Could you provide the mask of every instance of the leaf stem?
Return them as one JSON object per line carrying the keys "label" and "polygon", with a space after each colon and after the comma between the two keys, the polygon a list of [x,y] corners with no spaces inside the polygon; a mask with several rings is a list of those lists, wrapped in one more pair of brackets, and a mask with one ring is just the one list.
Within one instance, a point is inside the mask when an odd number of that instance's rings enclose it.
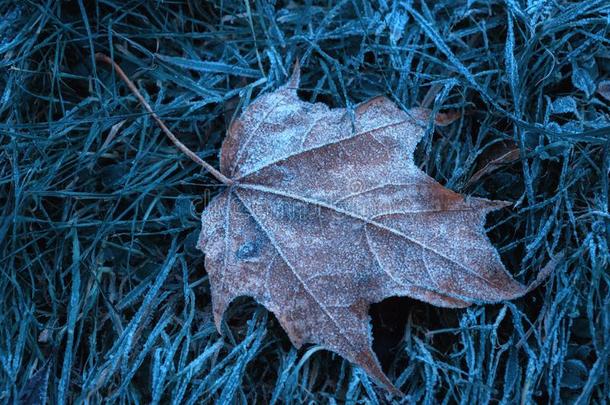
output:
{"label": "leaf stem", "polygon": [[219,171],[198,156],[181,142],[170,130],[153,110],[149,104],[144,98],[135,85],[116,62],[106,55],[101,53],[96,53],[95,56],[96,61],[100,61],[111,65],[119,76],[126,84],[139,101],[156,122],[162,130],[174,144],[179,149],[192,160],[200,165],[210,173],[214,177],[223,184],[228,185],[233,184],[232,180],[228,178]]}

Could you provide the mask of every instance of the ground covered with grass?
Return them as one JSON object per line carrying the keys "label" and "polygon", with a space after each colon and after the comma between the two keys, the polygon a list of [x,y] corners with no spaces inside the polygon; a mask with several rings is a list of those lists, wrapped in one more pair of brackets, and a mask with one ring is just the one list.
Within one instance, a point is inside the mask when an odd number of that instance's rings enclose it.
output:
{"label": "ground covered with grass", "polygon": [[32,403],[143,403],[260,402],[384,403],[388,395],[351,364],[313,345],[296,352],[273,316],[247,298],[234,302],[224,323],[225,337],[219,336],[212,322],[208,281],[201,252],[195,249],[201,211],[219,189],[218,183],[171,145],[109,66],[95,63],[94,52],[104,52],[120,63],[155,110],[184,143],[214,166],[227,125],[258,95],[284,84],[296,60],[302,65],[301,97],[348,109],[373,96],[385,94],[403,108],[422,105],[437,111],[460,112],[460,119],[443,129],[431,125],[415,156],[422,169],[456,192],[514,202],[488,219],[489,234],[510,272],[521,282],[531,282],[551,257],[561,257],[545,285],[516,301],[457,310],[440,309],[408,298],[391,298],[371,308],[375,349],[388,375],[406,395],[405,401],[461,403],[602,402],[610,400],[610,302],[608,182],[610,155],[610,69],[610,7],[607,1],[550,0],[399,2],[385,0],[303,1],[222,0],[212,1],[3,1],[0,9],[0,401]]}

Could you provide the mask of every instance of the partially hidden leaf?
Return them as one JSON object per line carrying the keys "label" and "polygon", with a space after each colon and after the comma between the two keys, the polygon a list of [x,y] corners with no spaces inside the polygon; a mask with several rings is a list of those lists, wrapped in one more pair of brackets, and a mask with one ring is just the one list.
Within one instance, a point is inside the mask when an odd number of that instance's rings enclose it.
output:
{"label": "partially hidden leaf", "polygon": [[475,302],[496,302],[521,296],[528,291],[527,287],[515,281],[506,270],[483,228],[486,214],[508,204],[475,197],[467,198],[440,185],[415,165],[412,155],[431,113],[423,109],[401,110],[387,98],[378,97],[357,106],[353,120],[345,109],[331,109],[322,103],[310,104],[297,97],[298,69],[289,83],[275,92],[260,96],[230,127],[220,153],[220,172],[231,180],[230,184],[210,202],[202,215],[202,229],[198,246],[206,254],[205,263],[210,278],[215,322],[219,330],[223,314],[232,300],[239,296],[250,296],[273,312],[295,346],[311,343],[318,344],[350,360],[391,391],[398,392],[381,368],[372,350],[368,311],[371,304],[392,296],[407,296],[442,307],[466,307]]}
{"label": "partially hidden leaf", "polygon": [[50,362],[46,362],[44,366],[34,373],[31,376],[19,392],[19,398],[17,403],[23,405],[43,405],[47,403],[47,393],[50,370]]}
{"label": "partially hidden leaf", "polygon": [[597,87],[597,93],[602,96],[602,97],[608,101],[610,101],[610,80],[604,80],[599,83]]}

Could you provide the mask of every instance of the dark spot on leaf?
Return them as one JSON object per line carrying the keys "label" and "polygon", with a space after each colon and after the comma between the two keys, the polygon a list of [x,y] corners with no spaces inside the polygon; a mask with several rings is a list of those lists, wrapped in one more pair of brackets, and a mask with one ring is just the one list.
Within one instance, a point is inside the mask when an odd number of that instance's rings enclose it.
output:
{"label": "dark spot on leaf", "polygon": [[260,248],[258,244],[254,241],[248,241],[238,248],[236,252],[236,257],[240,260],[248,260],[258,256]]}

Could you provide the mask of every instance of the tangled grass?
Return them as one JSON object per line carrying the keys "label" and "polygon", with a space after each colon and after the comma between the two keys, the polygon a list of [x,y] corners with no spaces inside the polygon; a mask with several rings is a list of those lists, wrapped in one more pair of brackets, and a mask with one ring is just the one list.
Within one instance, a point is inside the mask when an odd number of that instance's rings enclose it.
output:
{"label": "tangled grass", "polygon": [[195,249],[200,213],[219,185],[172,146],[109,67],[95,63],[94,52],[104,52],[120,63],[159,115],[197,155],[214,165],[227,125],[255,96],[283,85],[296,59],[302,66],[301,97],[347,108],[382,93],[404,108],[422,104],[436,111],[458,111],[462,118],[446,128],[430,127],[417,152],[417,161],[425,171],[456,192],[515,202],[513,206],[488,219],[489,234],[510,271],[522,282],[532,281],[551,256],[561,258],[545,285],[517,301],[458,310],[441,309],[407,298],[392,298],[372,307],[374,346],[390,378],[406,395],[404,402],[436,403],[543,402],[604,403],[610,399],[610,300],[608,187],[610,162],[610,70],[610,6],[606,0],[415,1],[357,0],[300,2],[273,0],[160,1],[0,1],[0,403],[55,403],[260,403],[383,403],[391,400],[358,369],[316,346],[296,352],[272,315],[247,298],[232,304],[221,338],[211,320],[209,285],[201,253]]}

